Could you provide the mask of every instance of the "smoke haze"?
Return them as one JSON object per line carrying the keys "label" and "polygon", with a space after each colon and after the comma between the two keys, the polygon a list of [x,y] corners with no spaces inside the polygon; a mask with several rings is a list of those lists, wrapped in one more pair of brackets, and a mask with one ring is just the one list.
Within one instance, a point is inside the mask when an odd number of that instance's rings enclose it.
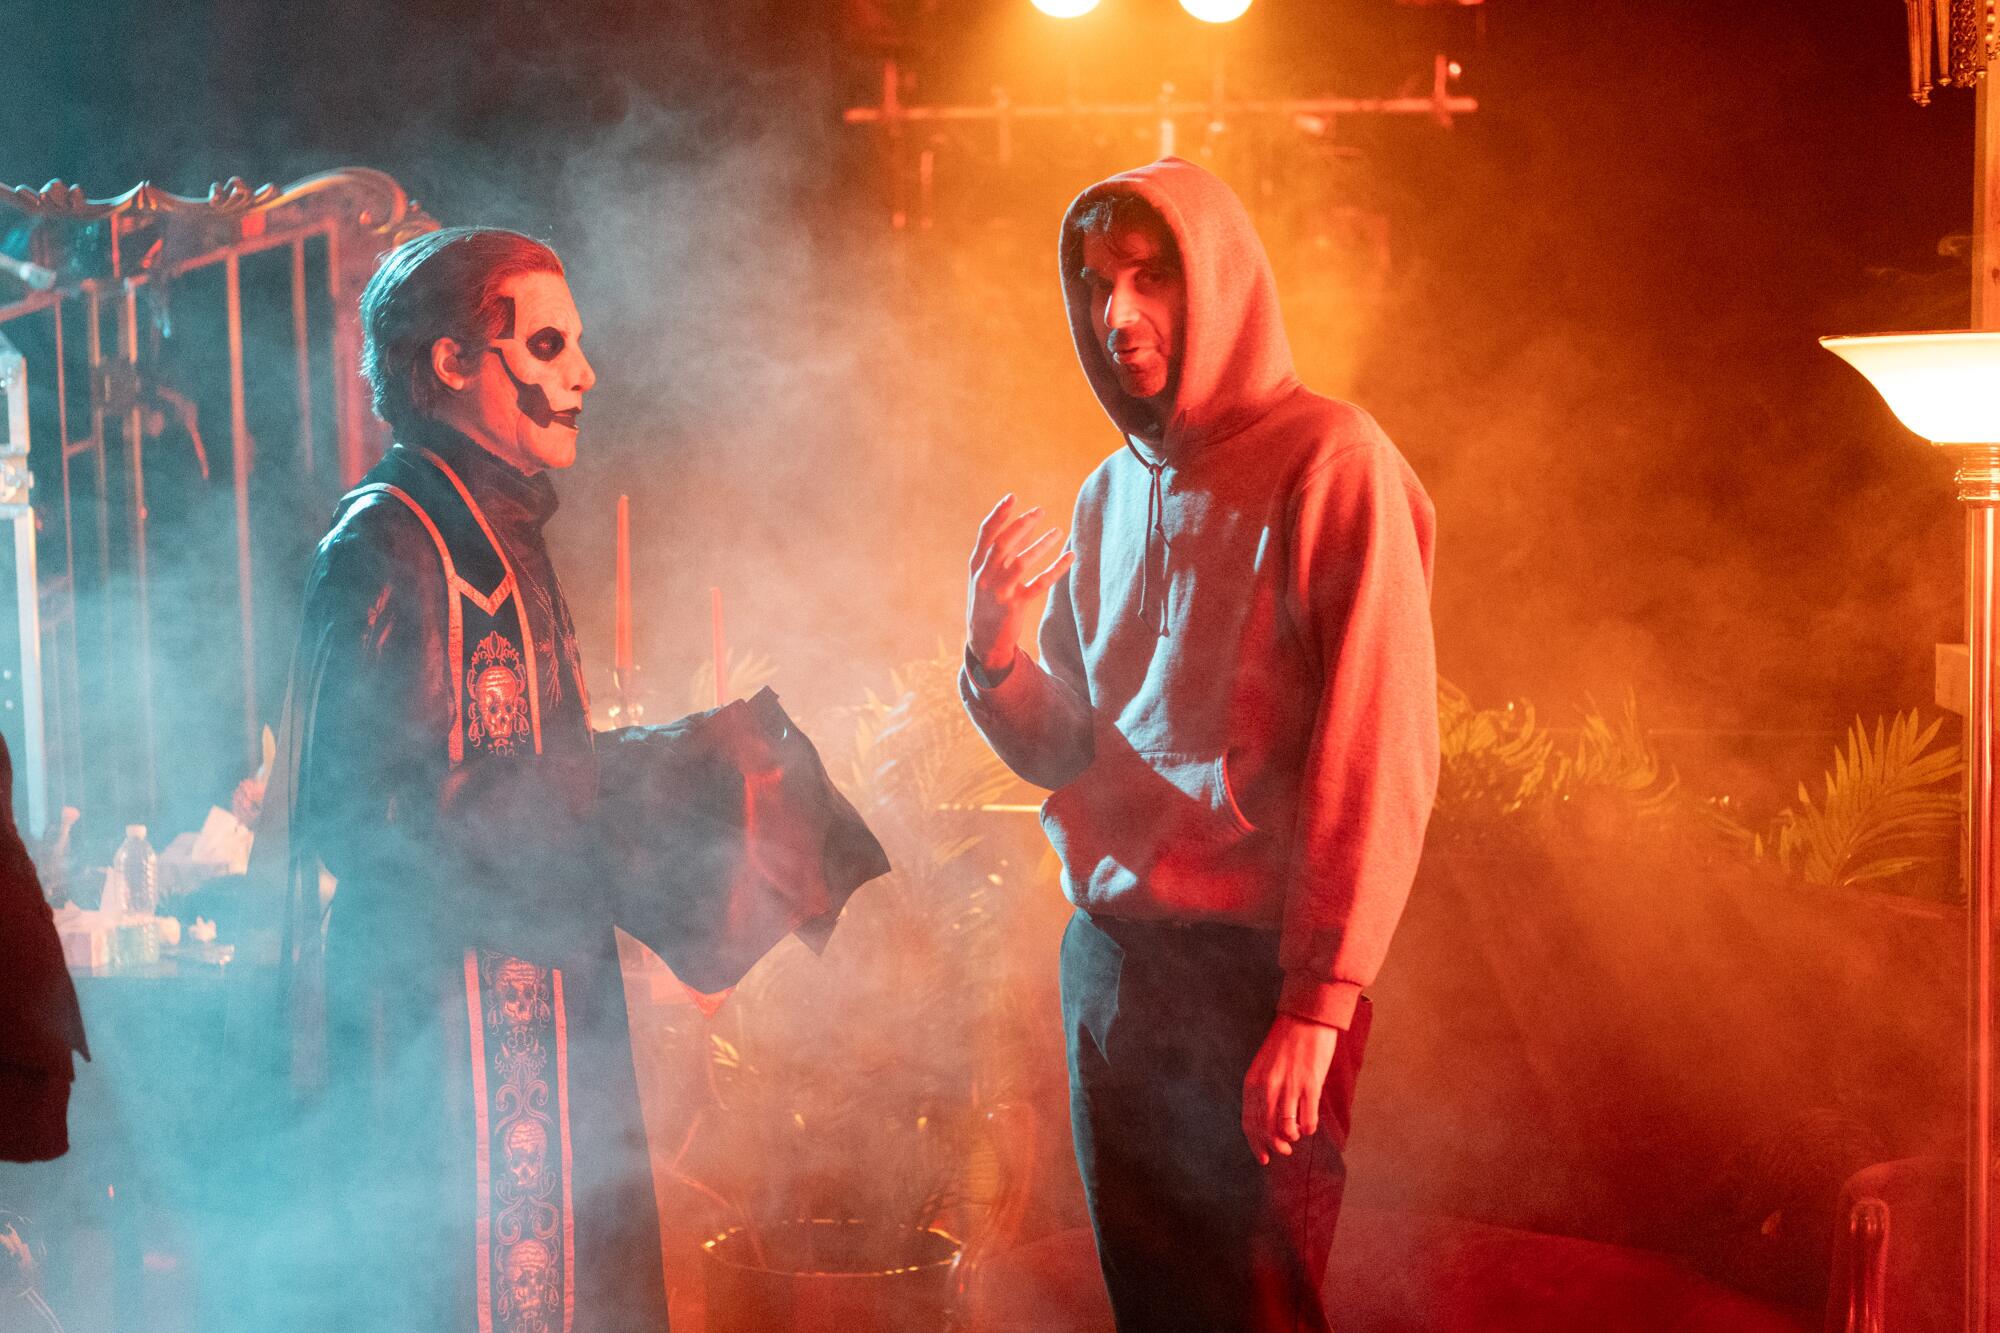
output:
{"label": "smoke haze", "polygon": [[[1895,7],[1847,0],[1796,15],[1779,6],[1490,4],[1467,16],[1358,1],[1261,0],[1229,42],[1231,80],[1249,95],[1424,92],[1437,48],[1462,61],[1481,110],[1446,131],[1420,118],[1181,138],[1242,193],[1271,252],[1305,381],[1368,407],[1413,462],[1440,514],[1435,609],[1442,672],[1482,702],[1527,696],[1552,715],[1632,689],[1688,784],[1768,810],[1821,767],[1848,719],[1929,704],[1933,644],[1959,637],[1959,525],[1943,461],[1902,432],[1859,378],[1814,344],[1820,334],[1964,324],[1968,216],[1969,100],[1908,106]],[[76,181],[105,197],[145,177],[190,194],[227,175],[281,182],[350,162],[388,170],[442,222],[510,225],[550,239],[567,262],[599,381],[550,534],[600,710],[611,697],[613,504],[632,495],[637,646],[655,721],[675,717],[709,648],[709,587],[723,590],[731,647],[766,655],[793,716],[818,720],[961,634],[964,559],[979,517],[1008,490],[1065,520],[1078,483],[1118,443],[1074,364],[1052,262],[1061,207],[1084,184],[1155,155],[1152,127],[1016,128],[1012,164],[998,166],[989,125],[907,137],[902,154],[935,153],[931,195],[903,179],[901,229],[885,140],[837,114],[880,97],[880,68],[851,35],[853,5],[762,3],[293,7],[224,0],[169,21],[133,0],[108,0],[85,43],[78,15],[15,0],[0,25],[21,35],[0,82],[0,182]],[[1494,1044],[1519,1043],[1536,1016],[1514,945],[1561,974],[1561,945],[1605,903],[1568,903],[1578,877],[1630,891],[1653,935],[1612,921],[1587,968],[1639,1023],[1682,997],[1658,959],[1749,927],[1725,891],[1673,915],[1676,868],[1614,866],[1549,879],[1549,938],[1537,942],[1478,876],[1454,869],[1425,910],[1383,984],[1416,1012],[1479,1013]],[[1015,0],[884,3],[920,37],[899,50],[916,101],[1060,100],[1072,75],[1089,100],[1148,100],[1169,77],[1185,92],[1209,87],[1210,60],[1168,2],[1097,15],[1063,42]],[[1874,975],[1880,959],[1805,910],[1755,962],[1780,980],[1725,1014],[1748,1030],[1810,1035],[1809,983]],[[1477,1115],[1448,1103],[1423,1144],[1461,1144],[1453,1165],[1372,1158],[1378,1193],[1404,1202],[1490,1166],[1551,1109],[1499,1095]],[[1059,908],[1024,825],[990,837],[1030,905],[1017,923],[1023,1003],[1049,1022]],[[333,499],[324,462],[316,486],[269,497],[282,529],[259,576],[267,624],[289,623],[308,547]],[[1377,1052],[1411,1106],[1458,1075],[1458,1047],[1386,1009]],[[182,694],[181,735],[223,735],[187,802],[227,804],[241,723],[226,683]],[[1882,1045],[1927,1051],[1951,985],[1919,968],[1909,1005],[1881,1017]],[[1504,1221],[1551,1224],[1603,1179],[1548,1168]],[[155,605],[233,607],[234,582],[185,573],[155,587]],[[1422,961],[1448,971],[1460,948],[1487,950],[1493,992],[1419,985]],[[641,1049],[658,1139],[688,1069]],[[155,645],[184,679],[200,683],[207,633],[182,621]],[[1920,1114],[1841,1104],[1906,1148],[1936,1128]],[[1733,1127],[1756,1118],[1740,1085],[1713,1083],[1690,1099]],[[1688,1051],[1649,1025],[1634,1078],[1668,1078]],[[290,629],[265,635],[260,703],[275,721]],[[1806,1083],[1813,1047],[1777,1041],[1767,1087]],[[219,524],[221,489],[158,526]],[[1605,1110],[1583,1094],[1554,1121],[1583,1133]],[[225,450],[226,405],[202,404],[211,457]],[[1946,930],[1897,920],[1914,953]],[[1038,1220],[1075,1222],[1077,1202],[1064,1194]],[[669,994],[640,964],[634,995]],[[87,810],[102,835],[125,815]],[[86,1075],[117,1088],[115,1060]]]}

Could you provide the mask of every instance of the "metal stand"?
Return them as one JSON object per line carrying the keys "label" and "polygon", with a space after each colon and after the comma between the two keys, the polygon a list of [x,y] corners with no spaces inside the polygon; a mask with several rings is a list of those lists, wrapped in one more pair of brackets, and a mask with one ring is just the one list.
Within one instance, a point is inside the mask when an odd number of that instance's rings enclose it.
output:
{"label": "metal stand", "polygon": [[4,403],[5,439],[0,442],[0,519],[9,522],[13,528],[19,651],[17,664],[0,664],[0,679],[9,682],[17,671],[20,685],[18,700],[12,690],[0,690],[0,710],[19,710],[23,750],[19,765],[27,800],[26,835],[38,838],[49,825],[48,775],[38,567],[34,517],[30,502],[28,383],[25,359],[0,332],[0,403]]}
{"label": "metal stand", "polygon": [[613,670],[615,701],[612,707],[611,714],[615,724],[622,727],[643,724],[645,717],[645,709],[639,682],[640,671],[637,665]]}
{"label": "metal stand", "polygon": [[1964,752],[1966,756],[1966,867],[1968,880],[1969,1108],[1967,1241],[1967,1327],[1974,1333],[1986,1333],[1992,1326],[1992,1238],[1996,1234],[1991,1166],[1994,1146],[1994,894],[1996,863],[1995,672],[1996,622],[1996,555],[2000,544],[2000,447],[1969,447],[1960,451],[1957,479],[1959,498],[1967,507],[1966,621],[1969,650]]}
{"label": "metal stand", "polygon": [[[1959,451],[1958,496],[1967,506],[1967,573],[1968,695],[1963,748],[1966,758],[1966,855],[1968,942],[1968,1122],[1966,1327],[1969,1333],[2000,1333],[2000,1309],[1995,1306],[2000,1216],[1994,1182],[1995,1147],[2000,1128],[1995,1119],[1996,1016],[1996,958],[2000,958],[2000,940],[1996,940],[1996,853],[2000,851],[2000,824],[1996,824],[1995,665],[2000,592],[1996,592],[1996,558],[2000,542],[2000,447],[1969,447]],[[1991,74],[1978,84],[1972,267],[1972,328],[2000,329],[2000,99]]]}

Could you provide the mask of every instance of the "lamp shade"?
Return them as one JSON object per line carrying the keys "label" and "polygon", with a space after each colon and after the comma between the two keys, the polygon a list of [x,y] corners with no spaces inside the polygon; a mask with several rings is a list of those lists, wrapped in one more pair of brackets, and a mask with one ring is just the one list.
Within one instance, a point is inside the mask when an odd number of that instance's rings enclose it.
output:
{"label": "lamp shade", "polygon": [[2000,444],[2000,331],[1954,331],[1821,338],[1822,345],[1857,368],[1879,392],[1902,423],[1917,434],[1939,444]]}

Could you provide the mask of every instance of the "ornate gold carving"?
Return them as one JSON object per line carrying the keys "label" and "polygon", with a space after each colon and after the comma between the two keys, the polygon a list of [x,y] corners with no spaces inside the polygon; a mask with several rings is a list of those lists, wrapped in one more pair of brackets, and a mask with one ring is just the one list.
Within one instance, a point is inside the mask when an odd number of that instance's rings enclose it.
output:
{"label": "ornate gold carving", "polygon": [[1971,87],[1986,76],[1988,69],[2000,61],[2000,0],[1906,0],[1913,99],[1927,106],[1934,87]]}
{"label": "ornate gold carving", "polygon": [[145,215],[178,215],[212,219],[231,219],[295,208],[342,213],[363,229],[383,237],[390,246],[436,228],[437,224],[388,174],[366,168],[346,168],[310,176],[282,189],[271,183],[253,188],[236,176],[211,186],[206,196],[180,196],[146,180],[113,199],[89,199],[81,188],[55,179],[39,190],[24,186],[0,187],[0,203],[32,215],[83,222],[118,216]]}

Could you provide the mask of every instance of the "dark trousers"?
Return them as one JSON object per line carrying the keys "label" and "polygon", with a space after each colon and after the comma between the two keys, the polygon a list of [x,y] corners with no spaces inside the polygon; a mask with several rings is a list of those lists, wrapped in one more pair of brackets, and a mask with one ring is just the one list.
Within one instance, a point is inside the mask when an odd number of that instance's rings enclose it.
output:
{"label": "dark trousers", "polygon": [[1118,1333],[1322,1333],[1330,1327],[1319,1294],[1342,1195],[1351,1105],[1372,1011],[1365,998],[1340,1042],[1322,1097],[1320,1131],[1265,1167],[1255,1160],[1241,1130],[1242,1080],[1274,1020],[1281,981],[1275,931],[1216,925],[1152,925],[1093,918],[1079,911],[1063,936],[1061,975],[1075,1146]]}

